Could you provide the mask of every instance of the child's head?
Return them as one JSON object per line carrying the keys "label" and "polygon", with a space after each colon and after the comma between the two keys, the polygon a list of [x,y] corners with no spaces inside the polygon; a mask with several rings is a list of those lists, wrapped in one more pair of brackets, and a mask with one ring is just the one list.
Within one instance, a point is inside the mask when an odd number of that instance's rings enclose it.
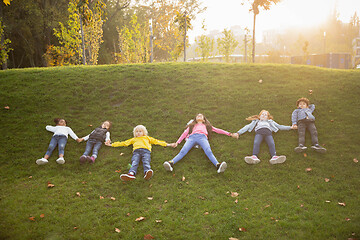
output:
{"label": "child's head", "polygon": [[105,128],[109,130],[111,128],[112,124],[110,121],[107,120],[103,122],[101,126],[103,128]]}
{"label": "child's head", "polygon": [[254,115],[247,118],[245,119],[250,121],[255,120],[268,120],[273,119],[273,116],[270,115],[269,111],[265,110],[261,110],[261,111],[258,115]]}
{"label": "child's head", "polygon": [[302,108],[303,109],[308,107],[309,105],[309,99],[303,97],[303,98],[298,99],[296,103],[296,104],[298,108]]}
{"label": "child's head", "polygon": [[66,126],[67,124],[66,120],[61,118],[55,118],[54,121],[56,125],[61,126]]}
{"label": "child's head", "polygon": [[148,134],[148,132],[145,126],[141,125],[137,125],[133,130],[133,133],[134,137],[138,137],[147,136]]}

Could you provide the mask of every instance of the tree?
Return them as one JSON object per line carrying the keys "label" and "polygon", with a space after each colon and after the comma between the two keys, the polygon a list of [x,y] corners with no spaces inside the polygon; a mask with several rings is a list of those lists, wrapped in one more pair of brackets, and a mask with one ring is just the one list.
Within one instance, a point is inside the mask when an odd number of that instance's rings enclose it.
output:
{"label": "tree", "polygon": [[[203,34],[199,37],[195,39],[195,41],[198,46],[195,50],[202,58],[202,61],[207,61],[208,57],[211,56],[214,50],[214,39],[207,36]],[[206,27],[203,21],[202,29],[205,31],[206,31]]]}
{"label": "tree", "polygon": [[2,69],[7,69],[7,65],[8,53],[13,49],[8,46],[11,44],[11,40],[9,39],[5,39],[4,32],[4,27],[2,23],[2,19],[0,18],[0,55],[0,65],[2,65]]}
{"label": "tree", "polygon": [[255,31],[256,17],[259,13],[259,9],[260,7],[264,9],[265,10],[269,10],[272,3],[276,4],[277,3],[281,1],[282,0],[247,0],[251,2],[251,6],[250,11],[253,12],[253,40],[252,59],[253,64],[255,61]]}
{"label": "tree", "polygon": [[217,39],[219,54],[224,55],[226,63],[230,61],[230,56],[234,51],[238,44],[238,43],[235,39],[234,34],[229,30],[223,29],[225,30],[221,33],[225,34],[223,38],[219,38]]}

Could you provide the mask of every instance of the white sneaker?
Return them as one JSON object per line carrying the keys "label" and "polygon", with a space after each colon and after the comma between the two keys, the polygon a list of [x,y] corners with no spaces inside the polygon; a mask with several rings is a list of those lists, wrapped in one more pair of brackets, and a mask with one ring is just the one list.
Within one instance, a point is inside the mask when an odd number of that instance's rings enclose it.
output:
{"label": "white sneaker", "polygon": [[168,171],[171,171],[172,173],[173,169],[173,168],[170,162],[166,161],[163,163],[164,168]]}
{"label": "white sneaker", "polygon": [[145,173],[144,178],[145,180],[149,180],[153,175],[153,170],[149,169],[151,170],[149,170]]}
{"label": "white sneaker", "polygon": [[59,158],[55,161],[59,164],[64,164],[65,162],[64,158],[62,157]]}
{"label": "white sneaker", "polygon": [[217,173],[221,173],[225,171],[227,167],[227,163],[226,162],[222,162],[219,166],[217,170]]}
{"label": "white sneaker", "polygon": [[134,174],[131,172],[127,174],[122,174],[120,175],[120,179],[123,181],[130,181],[135,179],[136,178]]}
{"label": "white sneaker", "polygon": [[48,160],[44,158],[43,158],[36,160],[36,164],[39,165],[43,165],[48,163]]}
{"label": "white sneaker", "polygon": [[256,164],[260,163],[260,159],[257,159],[259,158],[255,155],[251,155],[253,156],[246,156],[244,159],[246,163],[251,164]]}
{"label": "white sneaker", "polygon": [[269,162],[271,163],[269,164],[277,164],[282,163],[286,161],[286,156],[282,155],[280,156],[276,156],[276,155],[272,157]]}

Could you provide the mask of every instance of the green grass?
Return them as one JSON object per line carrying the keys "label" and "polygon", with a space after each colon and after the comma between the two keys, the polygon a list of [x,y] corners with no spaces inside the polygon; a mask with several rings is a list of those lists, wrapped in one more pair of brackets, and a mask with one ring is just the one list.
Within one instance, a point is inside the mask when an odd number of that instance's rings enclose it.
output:
{"label": "green grass", "polygon": [[[162,64],[88,66],[10,70],[0,72],[0,218],[0,239],[144,239],[144,235],[150,234],[157,239],[227,239],[231,237],[241,239],[337,239],[360,238],[360,163],[354,163],[353,158],[359,159],[360,72],[353,70],[336,70],[304,66],[241,64],[166,63]],[[176,165],[174,173],[166,172],[161,164],[176,155],[183,145],[175,149],[154,146],[152,153],[153,178],[149,181],[142,180],[142,165],[135,181],[128,183],[120,182],[118,170],[125,174],[133,148],[110,148],[103,145],[95,165],[80,165],[78,160],[85,148],[85,143],[77,143],[70,138],[65,150],[65,165],[56,164],[57,148],[47,165],[37,166],[34,161],[44,155],[52,134],[44,126],[53,124],[52,119],[58,116],[67,119],[70,126],[79,137],[87,135],[104,120],[112,120],[111,139],[117,141],[132,138],[132,128],[140,123],[146,126],[150,136],[169,142],[176,141],[189,119],[202,112],[216,127],[235,132],[248,123],[244,118],[258,113],[263,109],[269,110],[279,124],[290,125],[297,98],[308,97],[316,106],[315,114],[320,143],[328,149],[326,155],[308,151],[306,157],[293,151],[297,143],[297,131],[280,131],[274,135],[277,153],[287,155],[287,162],[279,165],[270,165],[268,147],[263,143],[260,155],[261,163],[254,166],[247,165],[243,159],[252,152],[254,133],[246,133],[237,140],[223,135],[213,134],[209,142],[217,159],[229,163],[225,174],[217,174],[214,167],[201,150],[194,149]],[[134,220],[141,216],[146,217],[141,223]],[[54,184],[55,188],[47,188],[48,181]],[[230,192],[237,192],[240,196],[232,197]],[[307,146],[310,146],[310,138],[307,134]],[[306,172],[305,168],[312,168],[312,172]],[[35,222],[28,218],[35,217]]]}

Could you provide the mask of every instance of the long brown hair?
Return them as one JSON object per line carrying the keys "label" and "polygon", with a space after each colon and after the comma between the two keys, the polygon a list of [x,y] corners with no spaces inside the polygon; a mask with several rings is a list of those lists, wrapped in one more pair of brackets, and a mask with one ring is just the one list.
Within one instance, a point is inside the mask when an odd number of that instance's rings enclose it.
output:
{"label": "long brown hair", "polygon": [[208,134],[208,136],[209,138],[212,131],[212,126],[211,124],[204,115],[200,113],[198,113],[190,124],[189,124],[184,128],[189,128],[189,135],[191,134],[195,125],[196,123],[197,125],[196,117],[200,114],[204,117],[204,123],[206,127]]}
{"label": "long brown hair", "polygon": [[249,121],[256,120],[260,120],[260,116],[263,112],[267,112],[268,114],[268,118],[269,120],[274,118],[273,117],[273,116],[270,115],[269,111],[265,110],[261,110],[261,112],[257,115],[250,116],[245,119]]}

